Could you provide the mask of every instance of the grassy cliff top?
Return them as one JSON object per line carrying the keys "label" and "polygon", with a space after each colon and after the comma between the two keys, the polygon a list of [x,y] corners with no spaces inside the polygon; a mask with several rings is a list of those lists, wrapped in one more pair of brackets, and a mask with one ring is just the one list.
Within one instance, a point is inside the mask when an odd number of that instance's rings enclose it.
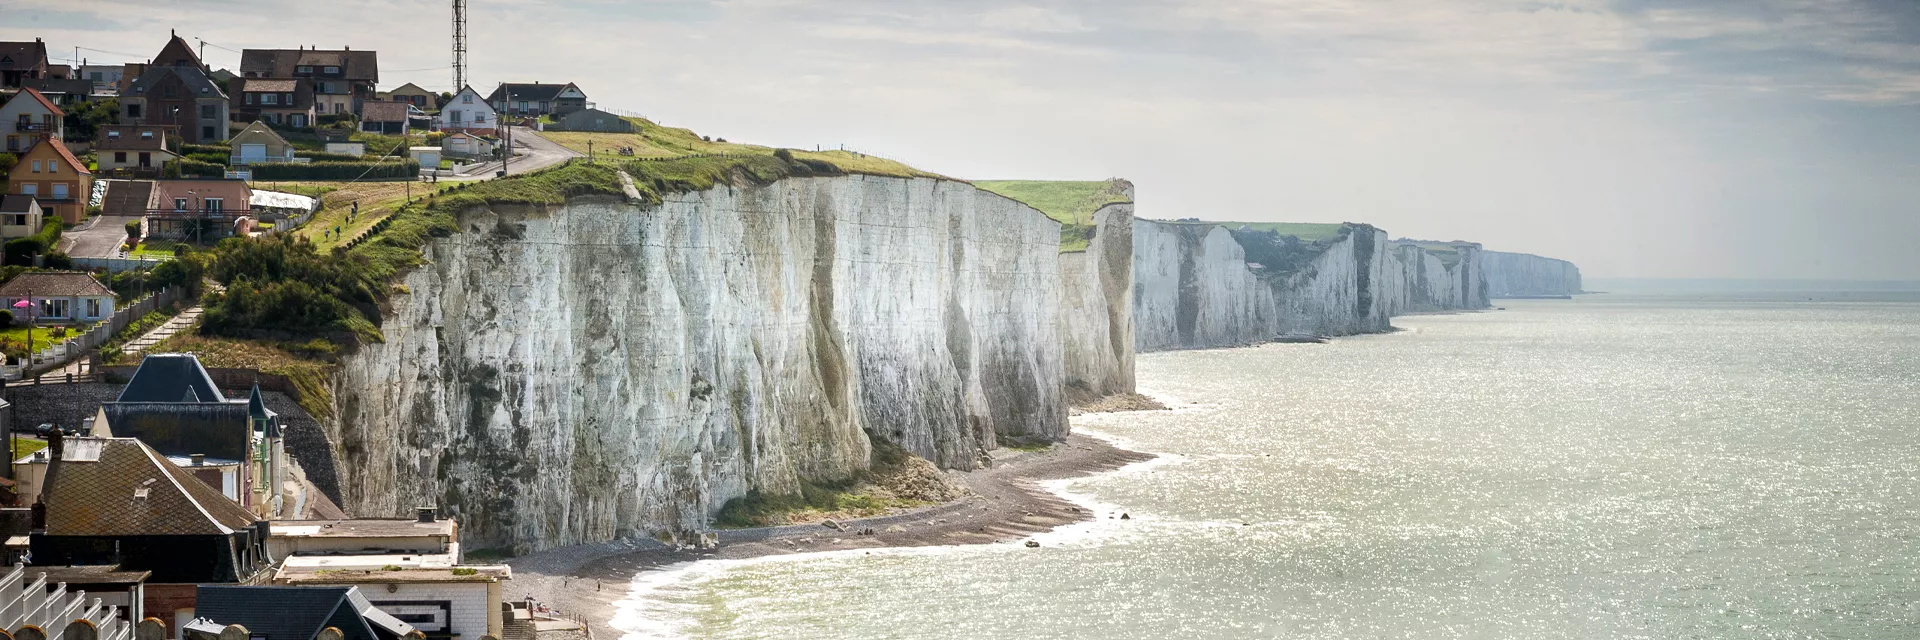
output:
{"label": "grassy cliff top", "polygon": [[[542,132],[540,136],[580,153],[590,153],[601,161],[621,163],[631,160],[660,160],[712,155],[773,157],[774,147],[726,142],[723,138],[705,138],[688,129],[663,126],[642,118],[625,118],[636,126],[633,133],[609,133],[554,131]],[[945,178],[937,174],[923,171],[893,160],[848,151],[830,151],[818,152],[790,149],[793,159],[827,162],[842,172],[884,176]],[[622,148],[632,148],[633,156],[619,155]]]}
{"label": "grassy cliff top", "polygon": [[1343,225],[1338,223],[1299,223],[1277,222],[1218,222],[1218,224],[1232,230],[1238,230],[1243,226],[1255,231],[1273,231],[1282,236],[1293,236],[1309,242],[1338,236]]}
{"label": "grassy cliff top", "polygon": [[1132,202],[1122,181],[1037,181],[991,180],[972,182],[976,187],[1001,195],[1030,206],[1062,224],[1061,252],[1084,251],[1090,241],[1094,214],[1103,206]]}

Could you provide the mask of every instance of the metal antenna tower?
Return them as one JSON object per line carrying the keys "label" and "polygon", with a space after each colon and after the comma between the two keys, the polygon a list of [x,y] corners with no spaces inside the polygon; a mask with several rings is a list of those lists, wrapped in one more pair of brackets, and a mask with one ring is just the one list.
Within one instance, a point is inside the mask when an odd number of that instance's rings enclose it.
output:
{"label": "metal antenna tower", "polygon": [[466,84],[466,58],[467,48],[466,25],[466,0],[452,0],[453,12],[452,21],[453,33],[453,58],[452,62],[453,80],[452,91],[458,93]]}

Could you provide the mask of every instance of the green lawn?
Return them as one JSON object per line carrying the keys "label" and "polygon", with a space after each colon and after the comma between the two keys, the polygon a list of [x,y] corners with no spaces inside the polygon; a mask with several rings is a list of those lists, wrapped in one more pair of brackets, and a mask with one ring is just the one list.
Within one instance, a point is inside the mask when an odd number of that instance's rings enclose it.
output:
{"label": "green lawn", "polygon": [[140,244],[130,253],[134,257],[161,257],[170,258],[174,256],[176,247],[185,246],[191,248],[191,244],[168,240],[154,240]]}
{"label": "green lawn", "polygon": [[35,438],[18,436],[14,436],[12,440],[13,452],[15,460],[32,454],[37,451],[46,448],[47,444],[45,441]]}
{"label": "green lawn", "polygon": [[[86,330],[87,326],[36,326],[32,328],[31,335],[32,343],[28,346],[28,328],[24,326],[10,326],[0,330],[0,343],[6,343],[9,347],[9,351],[14,351],[13,347],[24,347],[26,351],[33,351],[68,341]],[[64,334],[56,336],[56,332]]]}
{"label": "green lawn", "polygon": [[[643,118],[626,118],[637,127],[633,133],[598,133],[551,131],[539,133],[542,137],[580,153],[590,152],[600,161],[622,162],[644,158],[674,158],[711,154],[727,154],[735,156],[773,156],[775,147],[727,142],[720,138],[704,138],[689,129],[663,126]],[[900,177],[942,177],[893,160],[847,151],[826,151],[818,152],[795,149],[789,151],[796,160],[824,161],[843,172]],[[632,157],[618,154],[621,147],[633,149]]]}
{"label": "green lawn", "polygon": [[974,186],[1002,195],[1028,205],[1062,223],[1061,252],[1084,251],[1091,236],[1093,216],[1102,206],[1131,201],[1118,183],[1107,181],[1032,181],[991,180],[973,182]]}
{"label": "green lawn", "polygon": [[1276,222],[1217,222],[1231,230],[1237,230],[1243,226],[1260,231],[1274,231],[1283,236],[1294,236],[1303,241],[1311,242],[1336,236],[1338,235],[1342,225],[1337,223],[1298,223]]}

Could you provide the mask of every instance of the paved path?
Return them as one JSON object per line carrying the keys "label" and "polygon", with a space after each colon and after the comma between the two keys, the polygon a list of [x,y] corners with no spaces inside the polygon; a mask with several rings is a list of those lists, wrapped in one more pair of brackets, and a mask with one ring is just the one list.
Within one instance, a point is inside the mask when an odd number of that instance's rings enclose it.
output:
{"label": "paved path", "polygon": [[204,310],[198,303],[183,311],[162,325],[131,341],[122,348],[123,353],[136,354],[143,352],[159,342],[191,327],[197,323]]}
{"label": "paved path", "polygon": [[127,236],[125,226],[127,222],[140,219],[132,216],[97,216],[81,226],[63,233],[63,244],[68,246],[65,252],[74,257],[99,258],[120,257],[120,249]]}
{"label": "paved path", "polygon": [[[507,164],[509,175],[518,175],[531,172],[558,164],[570,158],[581,157],[585,155],[548,140],[527,127],[515,127],[512,134],[516,155]],[[477,179],[491,179],[503,164],[497,161],[474,166],[467,174],[444,178],[448,180]]]}

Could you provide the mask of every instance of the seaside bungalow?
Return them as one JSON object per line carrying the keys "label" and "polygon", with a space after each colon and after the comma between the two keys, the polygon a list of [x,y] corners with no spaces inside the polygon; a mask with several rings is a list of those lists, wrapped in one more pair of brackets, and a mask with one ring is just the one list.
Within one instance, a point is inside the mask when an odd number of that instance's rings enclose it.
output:
{"label": "seaside bungalow", "polygon": [[313,587],[208,585],[199,587],[196,597],[195,619],[186,625],[180,640],[217,640],[223,637],[219,629],[236,624],[248,631],[250,640],[311,640],[324,637],[321,632],[330,628],[340,631],[342,640],[399,640],[416,632],[414,627],[380,608],[356,587]]}
{"label": "seaside bungalow", "polygon": [[38,38],[31,42],[0,42],[0,88],[10,89],[19,88],[24,80],[48,77],[49,64],[46,45],[42,39]]}
{"label": "seaside bungalow", "polygon": [[193,354],[153,354],[146,356],[117,400],[102,405],[94,427],[94,434],[138,438],[180,466],[193,471],[191,475],[248,511],[266,517],[278,513],[283,503],[282,495],[287,465],[278,415],[266,407],[256,384],[246,400],[226,398]]}
{"label": "seaside bungalow", "polygon": [[45,214],[43,208],[32,195],[7,194],[0,197],[0,239],[7,239],[32,236],[42,229]]}
{"label": "seaside bungalow", "polygon": [[228,84],[232,116],[235,122],[262,122],[296,128],[310,128],[317,122],[316,94],[312,82],[304,78],[282,79],[236,78]]}
{"label": "seaside bungalow", "polygon": [[51,565],[119,565],[119,570],[152,572],[142,590],[142,609],[146,615],[159,618],[177,633],[180,625],[193,617],[197,585],[257,582],[267,576],[273,562],[265,550],[268,525],[135,438],[55,437],[49,439],[44,485],[36,505],[30,544],[32,562]]}
{"label": "seaside bungalow", "polygon": [[412,106],[402,102],[368,102],[362,106],[360,131],[393,135],[404,135],[408,133]]}
{"label": "seaside bungalow", "polygon": [[552,116],[557,118],[589,107],[584,92],[572,83],[556,84],[535,83],[501,83],[487,99],[494,109],[500,113],[518,117]]}
{"label": "seaside bungalow", "polygon": [[272,583],[296,586],[360,586],[367,589],[374,605],[407,621],[431,638],[477,638],[489,634],[503,638],[502,582],[511,579],[510,567],[486,565],[461,565],[456,523],[437,517],[434,508],[420,508],[416,519],[287,520],[274,522],[268,550],[283,561]]}
{"label": "seaside bungalow", "polygon": [[129,78],[120,93],[120,125],[153,124],[177,126],[184,141],[195,144],[214,144],[228,139],[229,103],[223,86],[212,78],[207,67],[194,52],[192,47],[175,34],[150,64],[129,64],[125,75]]}
{"label": "seaside bungalow", "polygon": [[177,128],[169,125],[110,125],[102,128],[101,134],[93,143],[98,168],[102,173],[115,172],[156,177],[166,163],[178,159],[177,149],[179,141]]}
{"label": "seaside bungalow", "polygon": [[459,132],[489,136],[495,135],[499,123],[496,111],[469,86],[462,88],[442,110],[436,123],[440,130],[448,133]]}
{"label": "seaside bungalow", "polygon": [[316,109],[319,115],[359,114],[363,104],[373,98],[379,78],[377,56],[375,51],[329,50],[299,48],[295,50],[273,49],[242,49],[240,77],[247,79],[305,79],[312,83]]}
{"label": "seaside bungalow", "polygon": [[51,139],[64,140],[64,111],[39,90],[26,87],[0,107],[0,135],[4,135],[5,151],[12,153],[24,153],[41,141]]}
{"label": "seaside bungalow", "polygon": [[249,124],[240,132],[233,135],[229,142],[231,150],[231,165],[240,165],[296,162],[295,147],[263,122],[256,121]]}
{"label": "seaside bungalow", "polygon": [[456,131],[445,136],[442,141],[442,155],[446,157],[470,159],[493,157],[498,148],[498,144],[496,140],[472,134],[465,131]]}
{"label": "seaside bungalow", "polygon": [[438,95],[412,83],[406,83],[386,93],[388,97],[388,101],[406,103],[423,110],[433,110],[437,108]]}
{"label": "seaside bungalow", "polygon": [[622,133],[632,132],[635,128],[632,122],[615,114],[595,109],[583,109],[558,118],[556,129],[567,131]]}
{"label": "seaside bungalow", "polygon": [[[113,291],[100,283],[90,274],[82,272],[29,272],[20,274],[0,286],[0,297],[14,314],[14,324],[26,324],[30,319],[37,324],[71,324],[95,322],[111,317],[114,311],[115,295]],[[27,300],[31,306],[30,312],[14,305]]]}
{"label": "seaside bungalow", "polygon": [[37,144],[20,157],[9,175],[8,193],[34,196],[45,212],[55,216],[71,226],[87,220],[86,200],[92,190],[93,174],[59,139],[46,139]]}
{"label": "seaside bungalow", "polygon": [[[215,240],[236,235],[238,229],[251,220],[252,189],[244,180],[205,178],[201,179],[176,179],[152,181],[147,207],[141,214],[145,219],[148,237],[171,239]],[[117,211],[115,215],[128,215]]]}

